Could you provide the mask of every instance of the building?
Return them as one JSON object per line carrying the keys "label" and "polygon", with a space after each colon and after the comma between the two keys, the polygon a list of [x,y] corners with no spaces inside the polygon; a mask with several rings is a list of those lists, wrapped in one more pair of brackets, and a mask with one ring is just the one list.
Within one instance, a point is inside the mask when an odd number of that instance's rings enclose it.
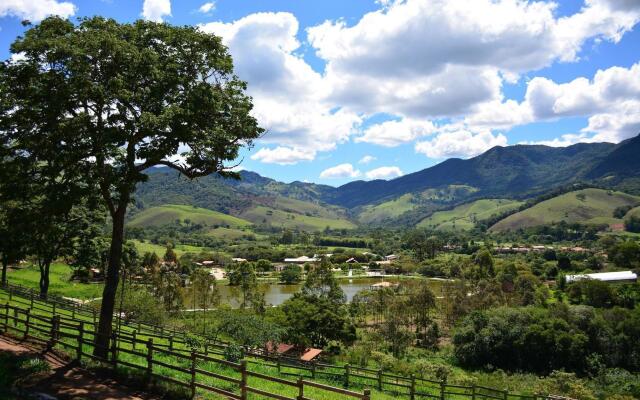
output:
{"label": "building", "polygon": [[306,256],[300,256],[302,257],[292,258],[285,258],[284,261],[286,263],[302,264],[319,262],[320,260],[321,259],[315,257],[311,258]]}
{"label": "building", "polygon": [[394,261],[398,259],[399,258],[398,256],[394,254],[390,254],[390,255],[385,256],[385,260],[388,261]]}
{"label": "building", "polygon": [[590,274],[570,275],[566,275],[566,282],[568,283],[586,279],[590,279],[597,280],[605,282],[633,282],[637,281],[638,275],[631,271],[619,271],[617,272],[594,273]]}
{"label": "building", "polygon": [[241,258],[232,258],[232,262],[243,263],[243,262],[247,262],[247,259]]}

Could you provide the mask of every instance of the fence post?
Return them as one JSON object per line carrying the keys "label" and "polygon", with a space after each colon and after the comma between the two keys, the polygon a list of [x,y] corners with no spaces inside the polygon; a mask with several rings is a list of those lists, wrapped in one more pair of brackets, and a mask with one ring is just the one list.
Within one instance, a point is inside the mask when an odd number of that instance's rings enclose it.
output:
{"label": "fence post", "polygon": [[381,391],[382,391],[383,381],[383,373],[382,369],[379,369],[377,373],[378,382],[378,390]]}
{"label": "fence post", "polygon": [[474,383],[471,388],[472,390],[472,400],[475,400],[476,398],[476,386]]}
{"label": "fence post", "polygon": [[363,398],[363,400],[370,400],[370,389],[364,389]]}
{"label": "fence post", "polygon": [[114,331],[111,336],[112,341],[111,344],[111,350],[112,364],[114,369],[116,369],[117,365],[117,358],[118,354],[117,349],[117,335]]}
{"label": "fence post", "polygon": [[18,313],[17,308],[13,308],[13,319],[14,327],[18,326],[17,325],[18,319]]}
{"label": "fence post", "polygon": [[191,353],[191,380],[190,384],[191,388],[191,399],[194,399],[196,395],[196,354],[193,350]]}
{"label": "fence post", "polygon": [[302,377],[299,376],[297,380],[298,392],[297,400],[303,400],[304,398],[304,383]]}
{"label": "fence post", "polygon": [[149,338],[147,342],[147,354],[146,358],[147,362],[146,376],[147,380],[147,384],[148,386],[151,382],[152,375],[153,369],[153,339]]}
{"label": "fence post", "polygon": [[173,341],[174,339],[172,334],[170,337],[169,335],[169,350],[173,350]]}
{"label": "fence post", "polygon": [[416,384],[415,377],[412,373],[411,377],[410,390],[410,398],[411,400],[415,400],[415,386]]}
{"label": "fence post", "polygon": [[8,321],[9,307],[9,303],[6,303],[4,307],[5,308],[4,323],[4,328],[3,332],[7,332],[8,330]]}
{"label": "fence post", "polygon": [[97,324],[96,317],[96,310],[94,309],[92,309],[93,324],[96,331],[97,333],[97,326],[96,322]]}
{"label": "fence post", "polygon": [[503,398],[504,400],[508,400],[508,390],[505,389],[503,392]]}
{"label": "fence post", "polygon": [[56,345],[58,337],[59,326],[60,320],[60,316],[57,315],[53,315],[51,319],[51,332],[50,347],[52,348]]}
{"label": "fence post", "polygon": [[345,383],[344,383],[346,388],[350,387],[349,386],[350,367],[350,366],[351,365],[347,364],[345,366]]}
{"label": "fence post", "polygon": [[279,375],[281,372],[281,361],[279,353],[276,357],[276,362],[277,368]]}
{"label": "fence post", "polygon": [[135,350],[136,348],[137,335],[137,331],[135,330],[133,330],[132,337],[132,349]]}
{"label": "fence post", "polygon": [[240,360],[240,365],[241,379],[240,386],[241,394],[241,398],[242,400],[246,400],[247,398],[247,388],[246,390],[247,382],[247,376],[246,369],[247,367],[246,360]]}
{"label": "fence post", "polygon": [[54,314],[55,316],[56,312],[56,303],[54,299],[53,304],[53,310],[52,314]]}
{"label": "fence post", "polygon": [[30,304],[31,308],[33,308],[34,302],[34,294],[35,293],[31,292],[30,300]]}
{"label": "fence post", "polygon": [[26,309],[25,312],[25,324],[24,339],[26,339],[28,337],[30,324],[30,315],[31,309]]}
{"label": "fence post", "polygon": [[12,299],[13,292],[13,288],[11,286],[9,289],[9,301],[13,300]]}
{"label": "fence post", "polygon": [[78,340],[78,344],[76,356],[77,360],[79,361],[81,360],[82,352],[83,341],[84,331],[84,322],[80,320],[79,327]]}
{"label": "fence post", "polygon": [[315,379],[316,375],[316,364],[315,362],[311,362],[311,373],[312,379]]}
{"label": "fence post", "polygon": [[444,400],[445,396],[445,383],[446,382],[442,381],[440,383],[440,399],[443,400]]}

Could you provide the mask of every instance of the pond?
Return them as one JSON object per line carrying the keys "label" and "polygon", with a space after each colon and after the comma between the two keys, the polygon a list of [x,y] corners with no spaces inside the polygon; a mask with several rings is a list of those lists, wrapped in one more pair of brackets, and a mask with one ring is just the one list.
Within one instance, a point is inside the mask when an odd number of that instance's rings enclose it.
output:
{"label": "pond", "polygon": [[[355,277],[357,278],[340,279],[339,283],[346,296],[348,303],[353,298],[356,293],[362,290],[369,289],[373,284],[384,281],[396,283],[408,278],[391,277]],[[302,284],[287,285],[275,283],[268,283],[264,282],[259,284],[259,289],[265,294],[265,301],[268,305],[272,305],[276,306],[281,304],[301,289]],[[233,287],[226,284],[219,284],[218,287],[222,303],[229,304],[234,307],[238,307],[240,303],[241,293],[237,287]],[[430,284],[436,296],[441,296],[441,282],[434,280],[429,280]],[[191,305],[190,300],[185,299],[187,308]]]}

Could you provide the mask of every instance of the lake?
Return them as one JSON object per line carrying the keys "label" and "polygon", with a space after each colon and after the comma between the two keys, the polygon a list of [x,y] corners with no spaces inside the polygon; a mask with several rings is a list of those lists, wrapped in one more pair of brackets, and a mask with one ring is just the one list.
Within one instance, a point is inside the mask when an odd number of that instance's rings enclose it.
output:
{"label": "lake", "polygon": [[[348,303],[353,298],[356,293],[362,290],[369,289],[373,284],[384,281],[392,282],[396,283],[405,278],[393,277],[355,277],[357,278],[340,279],[339,283],[346,296]],[[275,283],[260,283],[259,288],[265,295],[265,303],[276,306],[281,304],[301,289],[302,284],[286,285]],[[224,284],[219,284],[218,287],[220,294],[221,302],[236,307],[240,304],[241,293],[238,287],[235,287]],[[429,280],[430,284],[436,296],[441,296],[441,282],[434,280]],[[186,299],[186,307],[191,308],[191,299]]]}

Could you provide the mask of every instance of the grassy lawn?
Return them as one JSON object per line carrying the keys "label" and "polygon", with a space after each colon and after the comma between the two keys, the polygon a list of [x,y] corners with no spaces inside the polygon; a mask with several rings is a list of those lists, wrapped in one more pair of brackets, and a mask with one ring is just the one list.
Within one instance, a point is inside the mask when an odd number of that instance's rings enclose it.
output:
{"label": "grassy lawn", "polygon": [[[71,282],[72,271],[71,267],[63,263],[55,263],[51,265],[49,293],[70,297],[84,299],[96,298],[102,296],[103,284],[87,284],[76,282]],[[8,279],[10,283],[38,289],[40,276],[39,268],[34,265],[17,269],[13,269],[8,272]]]}

